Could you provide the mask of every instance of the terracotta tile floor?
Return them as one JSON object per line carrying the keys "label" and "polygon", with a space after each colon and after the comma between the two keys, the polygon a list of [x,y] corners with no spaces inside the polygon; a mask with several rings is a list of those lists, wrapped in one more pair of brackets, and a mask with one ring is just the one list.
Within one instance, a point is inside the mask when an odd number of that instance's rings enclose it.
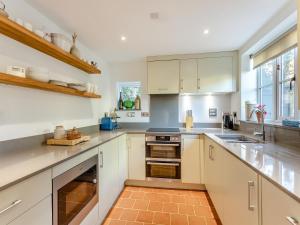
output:
{"label": "terracotta tile floor", "polygon": [[176,190],[133,187],[126,187],[104,223],[104,225],[148,225],[152,224],[163,225],[219,225],[215,217],[205,192]]}

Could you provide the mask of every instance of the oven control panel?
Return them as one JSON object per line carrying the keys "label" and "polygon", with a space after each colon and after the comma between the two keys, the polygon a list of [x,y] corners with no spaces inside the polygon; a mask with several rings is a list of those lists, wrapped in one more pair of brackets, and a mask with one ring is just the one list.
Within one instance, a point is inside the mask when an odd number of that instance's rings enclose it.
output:
{"label": "oven control panel", "polygon": [[146,142],[174,142],[178,143],[181,142],[181,136],[179,135],[147,135],[146,138]]}

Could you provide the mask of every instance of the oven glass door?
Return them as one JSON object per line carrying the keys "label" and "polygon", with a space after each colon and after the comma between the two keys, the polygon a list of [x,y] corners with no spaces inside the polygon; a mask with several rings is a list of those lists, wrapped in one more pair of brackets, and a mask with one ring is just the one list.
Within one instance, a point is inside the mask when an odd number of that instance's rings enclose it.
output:
{"label": "oven glass door", "polygon": [[146,164],[146,169],[147,177],[150,178],[156,178],[175,179],[181,179],[180,163],[178,162],[155,162],[147,161]]}
{"label": "oven glass door", "polygon": [[73,219],[97,194],[97,186],[96,182],[97,174],[97,169],[96,165],[77,177],[73,180],[69,182],[57,191],[58,201],[57,200],[58,208],[58,225],[66,225],[70,223]]}
{"label": "oven glass door", "polygon": [[171,159],[180,159],[181,157],[181,151],[180,144],[178,143],[155,143],[147,142],[146,145],[146,157],[149,158]]}

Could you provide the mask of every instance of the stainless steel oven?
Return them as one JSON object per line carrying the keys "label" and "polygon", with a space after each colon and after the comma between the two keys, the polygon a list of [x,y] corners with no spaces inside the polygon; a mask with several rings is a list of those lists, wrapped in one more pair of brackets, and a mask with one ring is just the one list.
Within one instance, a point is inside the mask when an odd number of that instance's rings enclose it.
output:
{"label": "stainless steel oven", "polygon": [[97,177],[97,166],[98,158],[99,157],[95,156],[73,168],[53,179],[53,225],[79,225],[81,221],[85,218],[92,209],[98,202]]}
{"label": "stainless steel oven", "polygon": [[157,178],[162,179],[181,180],[181,138],[180,134],[176,133],[156,133],[158,134],[151,133],[147,133],[146,136],[146,143],[145,141],[146,149],[146,177],[149,179]]}

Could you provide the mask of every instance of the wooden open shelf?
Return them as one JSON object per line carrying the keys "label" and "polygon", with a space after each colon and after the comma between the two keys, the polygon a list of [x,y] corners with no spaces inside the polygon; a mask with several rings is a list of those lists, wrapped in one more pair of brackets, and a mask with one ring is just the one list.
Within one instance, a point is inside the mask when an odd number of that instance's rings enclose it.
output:
{"label": "wooden open shelf", "polygon": [[93,66],[74,56],[58,47],[44,39],[20,25],[9,19],[2,16],[0,16],[0,32],[5,35],[13,39],[33,48],[44,53],[57,59],[81,70],[89,74],[100,74],[101,72],[99,69]]}
{"label": "wooden open shelf", "polygon": [[79,91],[71,88],[59,86],[52,84],[42,82],[26,78],[23,78],[3,73],[0,73],[0,83],[17,86],[30,88],[37,89],[54,92],[77,96],[88,98],[101,98],[101,96],[99,95]]}

